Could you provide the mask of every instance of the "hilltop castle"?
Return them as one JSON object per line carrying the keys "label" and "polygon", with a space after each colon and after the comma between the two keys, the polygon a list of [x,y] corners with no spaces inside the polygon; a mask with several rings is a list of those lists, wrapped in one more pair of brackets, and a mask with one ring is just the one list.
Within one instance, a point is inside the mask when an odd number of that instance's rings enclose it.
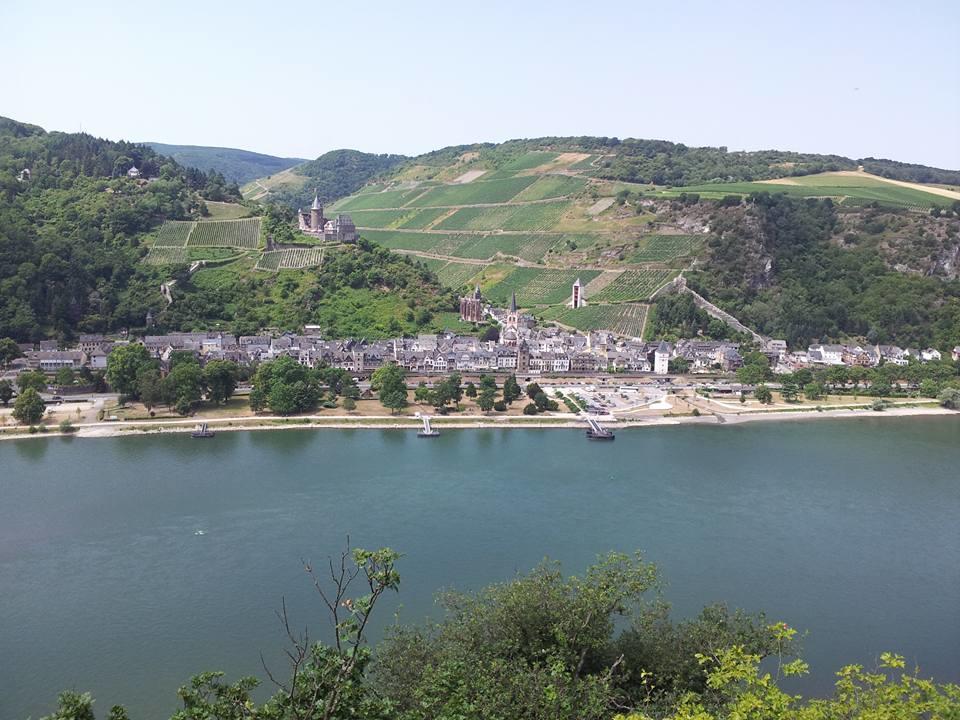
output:
{"label": "hilltop castle", "polygon": [[321,238],[325,240],[346,243],[356,243],[358,238],[356,227],[350,216],[345,214],[338,214],[336,218],[331,220],[324,217],[323,206],[320,202],[316,190],[315,195],[310,211],[298,210],[298,223],[300,231],[306,234]]}

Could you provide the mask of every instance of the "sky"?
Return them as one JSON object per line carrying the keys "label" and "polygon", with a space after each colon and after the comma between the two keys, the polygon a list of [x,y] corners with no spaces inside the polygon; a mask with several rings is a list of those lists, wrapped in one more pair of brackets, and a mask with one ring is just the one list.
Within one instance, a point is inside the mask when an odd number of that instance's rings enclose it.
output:
{"label": "sky", "polygon": [[312,158],[335,148],[414,154],[454,144],[554,135],[589,135],[648,138],[749,150],[776,149],[895,159],[960,170],[960,2],[949,0],[801,2],[592,2],[435,2],[217,1],[29,2],[0,1],[4,61],[0,69],[0,114],[55,130],[87,132],[112,139],[235,147],[282,156]]}

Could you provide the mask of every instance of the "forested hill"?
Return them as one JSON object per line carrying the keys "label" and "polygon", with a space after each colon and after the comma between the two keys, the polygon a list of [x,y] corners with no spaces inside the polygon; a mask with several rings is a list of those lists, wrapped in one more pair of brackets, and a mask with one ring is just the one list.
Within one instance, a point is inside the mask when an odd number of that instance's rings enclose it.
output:
{"label": "forested hill", "polygon": [[231,148],[167,144],[155,142],[146,142],[145,144],[161,154],[172,158],[183,166],[196,168],[206,172],[215,171],[223,175],[227,180],[243,184],[257,178],[277,173],[308,161],[300,158],[284,158],[238,149]]}
{"label": "forested hill", "polygon": [[[95,138],[89,135],[54,132],[0,117],[0,335],[25,340],[63,334],[103,331],[142,325],[146,311],[163,304],[156,274],[138,263],[144,252],[140,238],[163,220],[199,216],[203,199],[237,199],[238,188],[228,185],[221,175],[183,167],[146,146]],[[135,165],[141,177],[132,180],[126,174]]]}
{"label": "forested hill", "polygon": [[364,153],[356,150],[341,149],[328,152],[315,159],[280,173],[260,178],[243,187],[244,196],[256,200],[273,202],[295,208],[309,206],[316,192],[325,204],[356,192],[373,179],[396,168],[410,159],[401,155]]}

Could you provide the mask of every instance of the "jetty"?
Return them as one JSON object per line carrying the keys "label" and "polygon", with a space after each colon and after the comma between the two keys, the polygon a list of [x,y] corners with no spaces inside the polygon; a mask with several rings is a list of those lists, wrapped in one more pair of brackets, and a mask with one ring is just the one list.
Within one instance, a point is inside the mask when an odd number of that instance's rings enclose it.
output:
{"label": "jetty", "polygon": [[589,440],[615,440],[615,434],[611,431],[602,427],[596,419],[588,416],[586,420],[589,426],[586,432],[586,435]]}
{"label": "jetty", "polygon": [[418,416],[421,420],[423,424],[423,429],[418,432],[418,437],[436,437],[440,434],[438,430],[432,428],[429,416],[418,413]]}

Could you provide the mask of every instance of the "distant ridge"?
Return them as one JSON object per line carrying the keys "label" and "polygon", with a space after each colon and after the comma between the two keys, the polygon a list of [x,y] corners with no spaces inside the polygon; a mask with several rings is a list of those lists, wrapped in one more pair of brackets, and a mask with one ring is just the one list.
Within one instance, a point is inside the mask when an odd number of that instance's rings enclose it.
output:
{"label": "distant ridge", "polygon": [[282,171],[307,161],[300,158],[283,158],[245,150],[232,148],[168,144],[156,142],[143,142],[157,152],[172,158],[182,165],[196,168],[205,172],[214,171],[221,173],[228,180],[242,184],[254,179]]}

